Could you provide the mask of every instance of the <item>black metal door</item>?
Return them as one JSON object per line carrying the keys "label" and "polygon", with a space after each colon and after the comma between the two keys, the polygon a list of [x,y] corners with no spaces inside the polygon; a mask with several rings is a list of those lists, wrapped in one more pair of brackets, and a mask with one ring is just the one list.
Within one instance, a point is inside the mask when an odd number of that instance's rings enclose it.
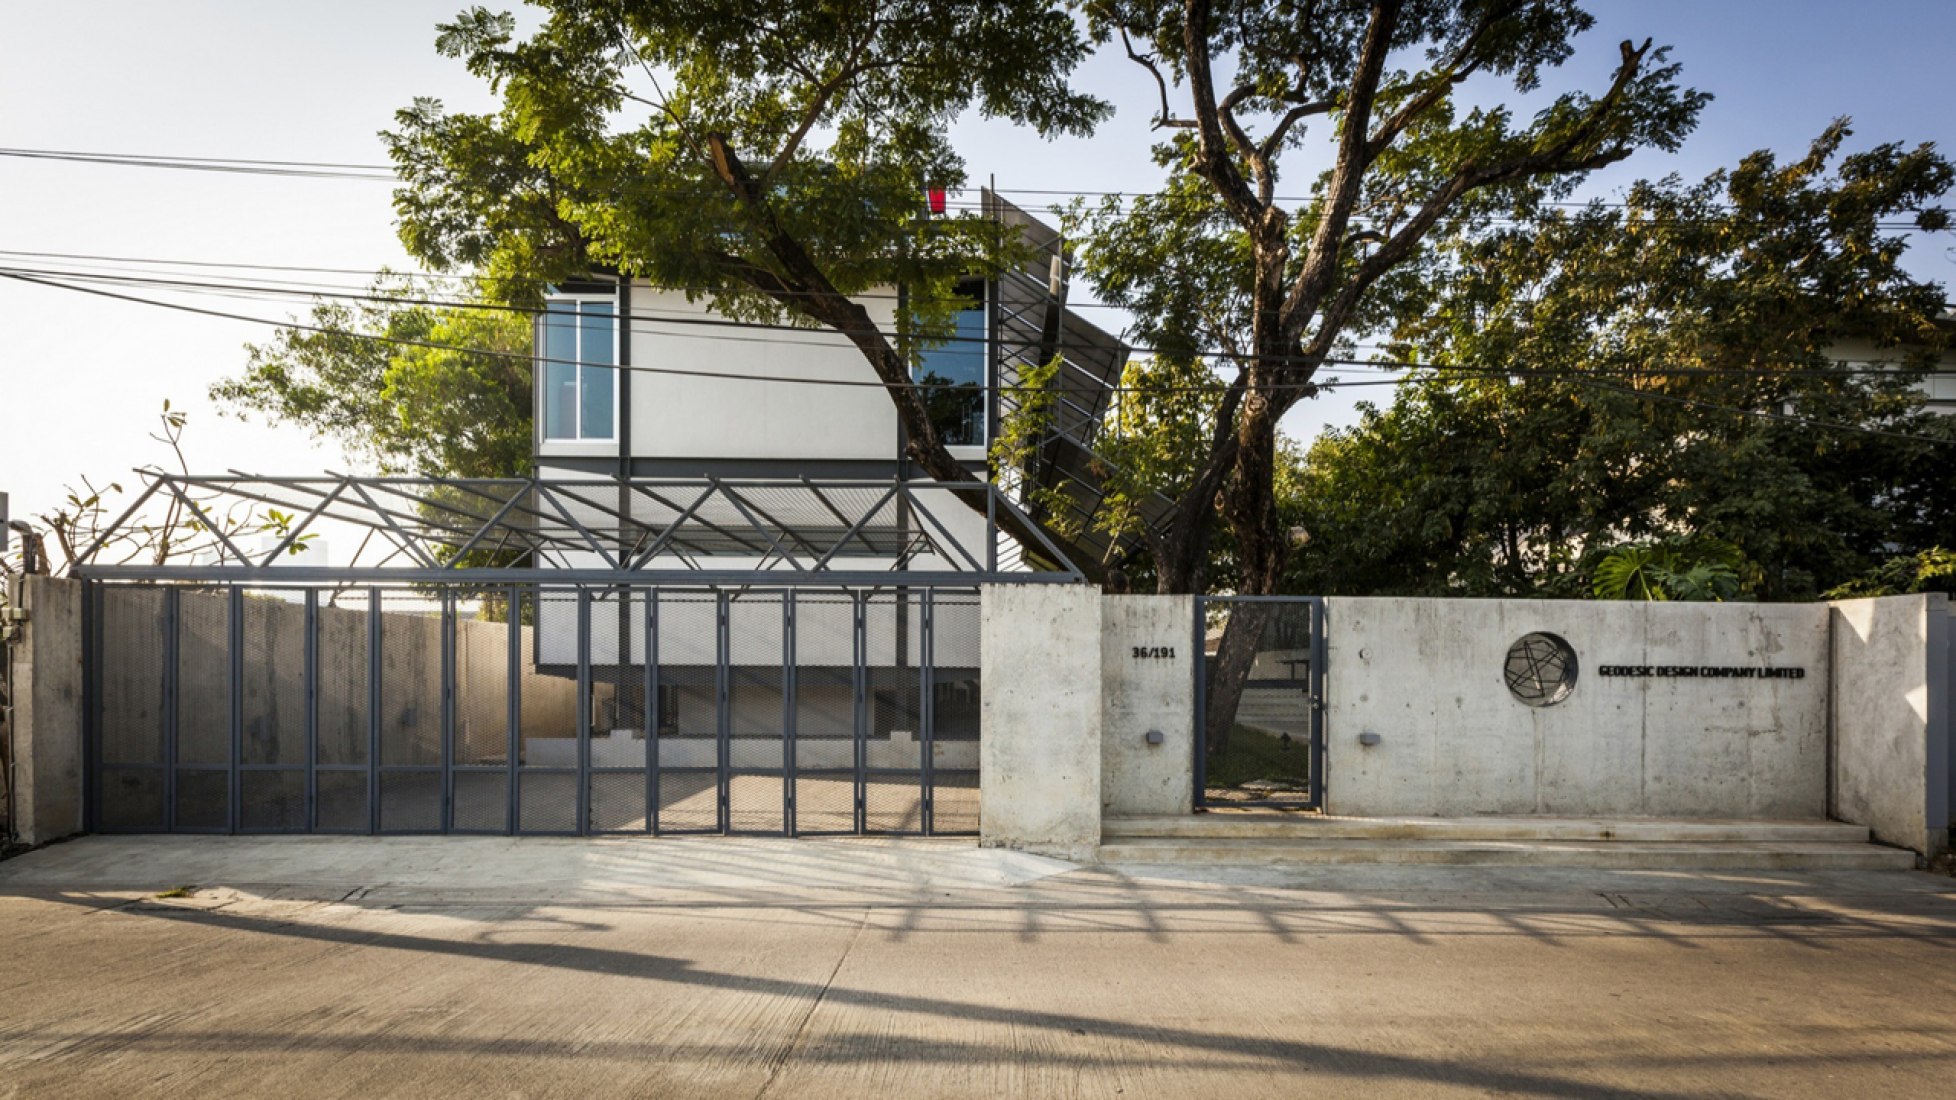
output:
{"label": "black metal door", "polygon": [[1233,806],[1308,809],[1321,807],[1324,787],[1323,693],[1326,649],[1323,636],[1323,602],[1317,597],[1207,597],[1196,597],[1194,804],[1198,808]]}

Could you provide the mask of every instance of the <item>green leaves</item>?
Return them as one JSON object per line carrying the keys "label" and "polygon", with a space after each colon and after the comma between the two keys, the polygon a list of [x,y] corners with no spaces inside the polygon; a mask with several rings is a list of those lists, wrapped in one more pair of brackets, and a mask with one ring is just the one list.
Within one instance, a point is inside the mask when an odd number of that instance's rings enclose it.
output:
{"label": "green leaves", "polygon": [[[909,281],[928,299],[950,295],[950,283],[1010,260],[994,226],[973,212],[930,221],[921,209],[924,188],[962,186],[966,167],[948,143],[948,126],[968,110],[1019,122],[1044,135],[1084,134],[1109,112],[1106,103],[1068,87],[1067,77],[1091,47],[1058,5],[1015,0],[976,4],[954,0],[750,0],[740,3],[547,0],[542,28],[518,41],[509,18],[474,8],[443,27],[438,49],[461,59],[503,96],[497,113],[451,116],[430,100],[403,110],[386,139],[406,183],[396,196],[402,240],[412,253],[434,267],[485,266],[500,274],[552,281],[597,266],[691,290],[731,316],[750,319],[808,318],[779,283],[802,277],[779,247],[792,239],[842,294]],[[723,147],[758,186],[744,203],[715,155]]]}
{"label": "green leaves", "polygon": [[1616,600],[1713,602],[1733,599],[1744,590],[1740,573],[1745,564],[1744,555],[1735,547],[1709,539],[1626,544],[1611,551],[1595,563],[1591,590],[1597,599]]}
{"label": "green leaves", "polygon": [[485,303],[480,308],[423,306],[413,283],[390,276],[371,287],[372,301],[349,304],[327,302],[314,306],[308,322],[323,331],[281,330],[271,342],[250,347],[246,371],[212,386],[211,397],[223,407],[301,426],[317,437],[337,441],[357,461],[383,472],[439,477],[520,477],[529,468],[531,447],[531,315]]}
{"label": "green leaves", "polygon": [[[1898,229],[1947,195],[1952,167],[1930,148],[1886,145],[1849,153],[1846,124],[1835,124],[1792,161],[1761,151],[1701,181],[1649,180],[1630,187],[1623,207],[1539,208],[1527,222],[1441,238],[1429,285],[1398,308],[1392,353],[1430,368],[1352,430],[1324,437],[1311,450],[1304,504],[1314,540],[1290,583],[1317,592],[1588,596],[1600,561],[1622,544],[1715,539],[1742,552],[1741,589],[1768,599],[1806,599],[1863,574],[1888,557],[1956,543],[1956,480],[1948,476],[1956,422],[1924,409],[1918,382],[1950,344],[1940,321],[1946,291],[1901,267],[1907,240]],[[1667,583],[1728,599],[1721,578],[1672,562]]]}

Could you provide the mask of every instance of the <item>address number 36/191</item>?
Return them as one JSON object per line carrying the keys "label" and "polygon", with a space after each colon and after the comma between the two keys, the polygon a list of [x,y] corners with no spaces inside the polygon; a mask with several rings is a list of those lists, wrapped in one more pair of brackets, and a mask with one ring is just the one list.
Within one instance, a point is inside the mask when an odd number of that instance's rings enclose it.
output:
{"label": "address number 36/191", "polygon": [[1134,646],[1132,650],[1132,659],[1173,659],[1176,654],[1175,648],[1171,646]]}

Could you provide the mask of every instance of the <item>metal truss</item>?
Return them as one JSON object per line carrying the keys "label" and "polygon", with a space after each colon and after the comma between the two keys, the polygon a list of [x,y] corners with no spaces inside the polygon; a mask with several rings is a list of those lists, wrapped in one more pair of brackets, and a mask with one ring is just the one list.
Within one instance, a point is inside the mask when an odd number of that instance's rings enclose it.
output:
{"label": "metal truss", "polygon": [[[660,478],[444,479],[337,475],[283,478],[237,473],[209,477],[145,471],[143,492],[83,555],[77,574],[91,579],[252,583],[620,584],[658,582],[718,585],[934,586],[994,582],[1077,583],[1085,578],[1058,547],[994,484],[900,480]],[[154,565],[98,562],[97,555],[117,535],[147,524],[156,512],[174,509],[210,533],[212,560]],[[365,532],[351,563],[308,565],[302,551],[309,531],[337,522]],[[1000,531],[1000,518],[1015,518],[1041,542],[1024,548]],[[1024,565],[1033,554],[1058,567],[1040,570]],[[270,548],[240,546],[258,535]],[[253,516],[245,523],[211,517]]]}

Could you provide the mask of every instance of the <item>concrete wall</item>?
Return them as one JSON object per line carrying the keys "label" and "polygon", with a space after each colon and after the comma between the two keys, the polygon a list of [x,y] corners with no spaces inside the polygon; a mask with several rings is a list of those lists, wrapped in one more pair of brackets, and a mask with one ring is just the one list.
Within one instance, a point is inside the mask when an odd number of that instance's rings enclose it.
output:
{"label": "concrete wall", "polygon": [[81,587],[78,582],[44,577],[29,577],[22,586],[21,605],[31,616],[13,656],[13,806],[19,843],[38,845],[81,831],[82,825],[82,748]]}
{"label": "concrete wall", "polygon": [[[1343,815],[1555,814],[1757,818],[1821,818],[1827,813],[1828,613],[1826,606],[1442,599],[1328,599],[1326,809]],[[1509,693],[1503,673],[1507,650],[1520,636],[1537,630],[1558,634],[1574,647],[1581,669],[1573,694],[1553,707],[1529,707]],[[1805,669],[1802,679],[1605,677],[1600,667],[1617,666],[1764,666]],[[1379,745],[1361,745],[1364,733],[1379,734]]]}
{"label": "concrete wall", "polygon": [[982,592],[985,687],[982,702],[980,842],[986,846],[1018,848],[1066,858],[1087,858],[1099,844],[1101,812],[1102,598],[1098,590],[1080,586],[1038,585],[989,585]]}
{"label": "concrete wall", "polygon": [[1839,602],[1832,607],[1834,752],[1831,806],[1834,816],[1871,827],[1876,838],[1932,856],[1948,848],[1951,817],[1949,604],[1946,595],[1934,594]]}
{"label": "concrete wall", "polygon": [[[1101,801],[1105,815],[1185,814],[1192,811],[1194,710],[1194,603],[1190,596],[1113,596],[1105,599],[1100,653],[1103,696],[1100,749],[1102,762]],[[1161,732],[1162,744],[1148,744],[1149,731]]]}

